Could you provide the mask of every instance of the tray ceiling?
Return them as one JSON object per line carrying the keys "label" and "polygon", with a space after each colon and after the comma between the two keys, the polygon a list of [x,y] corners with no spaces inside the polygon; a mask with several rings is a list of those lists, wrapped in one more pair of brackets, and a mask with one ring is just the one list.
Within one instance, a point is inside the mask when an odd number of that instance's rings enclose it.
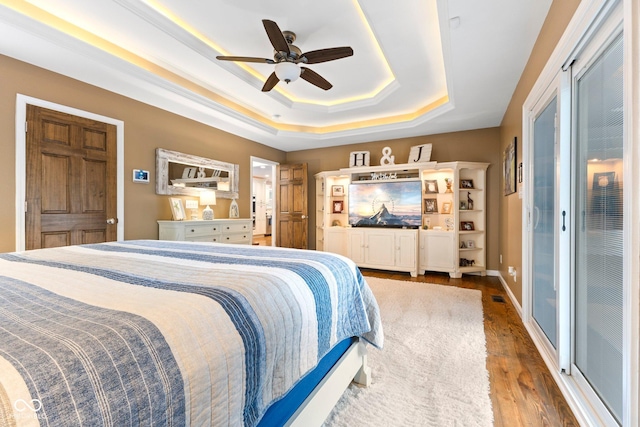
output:
{"label": "tray ceiling", "polygon": [[[345,1],[218,0],[214,1],[148,0],[25,0],[0,0],[0,54],[4,54],[185,116],[266,145],[288,151],[352,143],[499,126],[549,8],[551,0],[530,2],[507,0],[405,0],[393,3],[385,0]],[[239,63],[215,60],[216,55],[228,55],[273,58],[273,50],[262,24],[262,19],[274,20],[284,30],[296,32],[295,45],[304,51],[351,45],[354,56],[320,64],[306,65],[334,84],[327,92],[299,79],[289,84],[281,82],[270,92],[259,91],[275,65],[256,63]]]}

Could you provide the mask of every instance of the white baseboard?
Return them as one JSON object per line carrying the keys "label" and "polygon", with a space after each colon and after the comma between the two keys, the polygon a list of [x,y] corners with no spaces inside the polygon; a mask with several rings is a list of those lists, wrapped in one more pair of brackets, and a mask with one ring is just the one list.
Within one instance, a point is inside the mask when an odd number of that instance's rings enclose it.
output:
{"label": "white baseboard", "polygon": [[496,276],[498,276],[503,287],[508,296],[517,312],[519,317],[522,319],[522,308],[520,304],[515,297],[507,283],[499,272],[497,272]]}

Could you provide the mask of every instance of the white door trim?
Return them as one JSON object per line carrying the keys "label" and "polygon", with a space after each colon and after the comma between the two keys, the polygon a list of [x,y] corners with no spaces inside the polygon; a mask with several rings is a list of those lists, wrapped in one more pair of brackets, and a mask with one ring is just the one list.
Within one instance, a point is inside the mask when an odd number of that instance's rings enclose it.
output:
{"label": "white door trim", "polygon": [[43,100],[20,94],[16,96],[16,118],[15,127],[16,151],[15,155],[16,163],[15,168],[16,172],[15,201],[16,216],[15,227],[15,251],[25,250],[25,224],[26,176],[26,112],[28,104],[53,110],[110,124],[116,126],[117,150],[117,241],[124,240],[124,125],[123,121]]}
{"label": "white door trim", "polygon": [[[272,246],[276,246],[276,216],[277,208],[276,210],[277,200],[275,196],[275,191],[276,169],[280,163],[269,160],[253,156],[250,156],[250,165],[251,169],[250,178],[250,193],[253,197],[254,190],[253,185],[253,168],[254,162],[262,163],[271,166],[272,188],[272,216],[271,221],[272,225],[271,232],[271,238]],[[252,212],[252,196],[249,200],[250,205],[249,212]]]}

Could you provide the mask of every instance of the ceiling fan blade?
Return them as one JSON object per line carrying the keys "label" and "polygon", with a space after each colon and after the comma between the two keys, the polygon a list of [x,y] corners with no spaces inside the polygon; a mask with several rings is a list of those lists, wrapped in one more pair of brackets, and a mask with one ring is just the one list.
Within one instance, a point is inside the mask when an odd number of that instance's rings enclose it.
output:
{"label": "ceiling fan blade", "polygon": [[262,92],[267,92],[274,88],[279,81],[279,79],[276,75],[274,71],[267,79],[264,84],[265,85],[261,88]]}
{"label": "ceiling fan blade", "polygon": [[229,61],[246,62],[260,63],[275,64],[275,61],[271,59],[263,58],[250,57],[232,56],[216,56],[216,59],[221,60]]}
{"label": "ceiling fan blade", "polygon": [[264,19],[262,20],[264,27],[272,45],[277,52],[286,52],[288,56],[290,52],[289,46],[282,32],[277,24],[273,21]]}
{"label": "ceiling fan blade", "polygon": [[332,88],[332,84],[325,79],[317,73],[310,69],[305,67],[301,67],[301,73],[300,77],[310,83],[324,90],[328,90]]}
{"label": "ceiling fan blade", "polygon": [[309,64],[315,64],[339,59],[351,56],[353,55],[353,49],[350,47],[339,47],[335,48],[332,48],[316,50],[304,53],[299,57],[302,59],[297,62],[305,62],[303,58],[307,58],[306,63]]}

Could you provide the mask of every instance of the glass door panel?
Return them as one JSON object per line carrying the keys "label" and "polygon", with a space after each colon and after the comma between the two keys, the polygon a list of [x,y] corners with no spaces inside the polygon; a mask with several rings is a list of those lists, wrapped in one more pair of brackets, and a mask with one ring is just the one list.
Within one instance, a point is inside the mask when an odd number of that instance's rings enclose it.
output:
{"label": "glass door panel", "polygon": [[592,388],[616,419],[621,423],[623,400],[623,362],[622,353],[623,331],[623,153],[623,45],[621,35],[577,78],[575,86],[576,128],[576,182],[575,197],[577,221],[575,232],[575,356],[574,363]]}
{"label": "glass door panel", "polygon": [[554,97],[534,121],[533,130],[533,174],[534,184],[533,188],[532,267],[532,315],[553,347],[557,349],[557,315],[556,268],[555,217],[556,201],[556,129],[557,97]]}

